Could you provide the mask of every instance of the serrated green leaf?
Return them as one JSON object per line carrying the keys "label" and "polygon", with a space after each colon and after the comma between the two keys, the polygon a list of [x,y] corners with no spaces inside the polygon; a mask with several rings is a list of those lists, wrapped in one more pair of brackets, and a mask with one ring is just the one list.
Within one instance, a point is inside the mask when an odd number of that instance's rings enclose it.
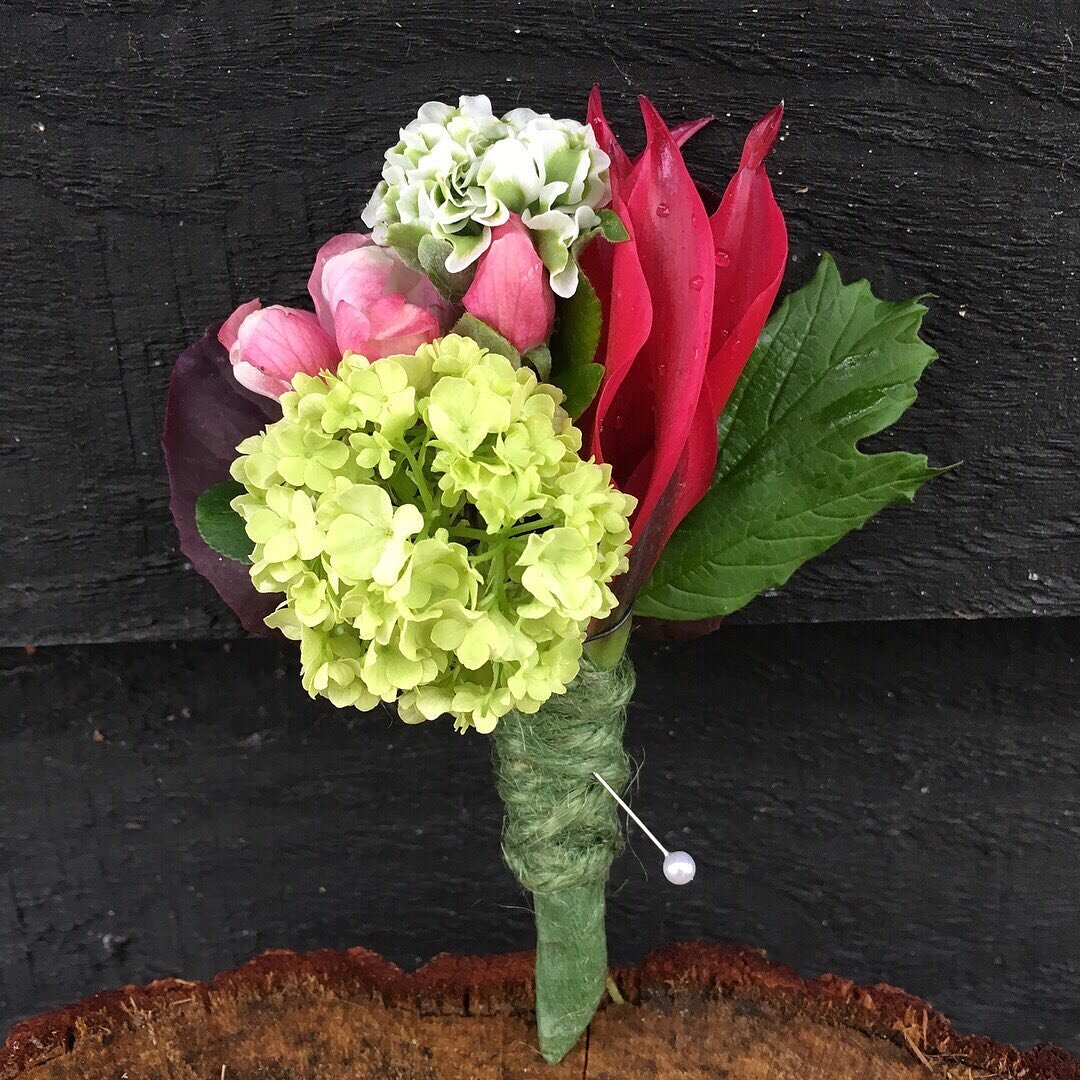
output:
{"label": "serrated green leaf", "polygon": [[719,422],[719,463],[710,490],[674,533],[636,602],[638,615],[674,620],[696,620],[730,614],[763,591],[783,584],[802,565],[891,503],[911,500],[921,485],[944,470],[929,468],[925,456],[899,452],[863,454],[857,442],[890,426],[916,398],[915,383],[936,352],[917,337],[926,308],[916,299],[895,303],[875,298],[866,280],[844,286],[832,258],[825,255],[812,281],[785,299],[766,326]]}
{"label": "serrated green leaf", "polygon": [[459,319],[453,328],[452,333],[472,339],[490,352],[504,356],[512,362],[516,368],[521,364],[521,353],[494,329],[467,311]]}
{"label": "serrated green leaf", "polygon": [[558,300],[555,325],[550,344],[552,358],[551,383],[562,389],[566,397],[564,407],[573,419],[582,414],[595,396],[604,372],[603,365],[593,363],[600,336],[602,320],[602,308],[595,291],[585,275],[581,272],[577,289],[571,297]]}
{"label": "serrated green leaf", "polygon": [[246,533],[243,518],[230,506],[231,500],[245,492],[244,486],[230,479],[208,489],[196,500],[195,517],[198,530],[205,543],[216,552],[235,561],[250,563],[254,546]]}
{"label": "serrated green leaf", "polygon": [[609,242],[616,243],[629,239],[629,234],[624,224],[614,209],[607,208],[599,211],[600,225],[599,231]]}
{"label": "serrated green leaf", "polygon": [[465,271],[453,273],[446,269],[446,261],[453,251],[453,244],[448,240],[425,233],[419,239],[416,250],[419,267],[432,282],[442,295],[453,302],[458,302],[468,289],[475,274],[475,263]]}

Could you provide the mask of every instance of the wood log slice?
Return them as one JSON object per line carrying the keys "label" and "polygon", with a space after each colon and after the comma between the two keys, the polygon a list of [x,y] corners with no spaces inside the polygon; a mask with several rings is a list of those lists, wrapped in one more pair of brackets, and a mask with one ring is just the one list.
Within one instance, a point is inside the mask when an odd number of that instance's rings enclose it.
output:
{"label": "wood log slice", "polygon": [[205,984],[174,979],[109,991],[16,1025],[0,1055],[0,1076],[6,1080],[308,1080],[546,1078],[726,1078],[732,1080],[917,1080],[928,1077],[1080,1080],[1080,1061],[1050,1044],[1022,1052],[983,1037],[958,1034],[933,1007],[886,984],[864,987],[831,975],[806,980],[750,949],[694,942],[654,952],[639,966],[612,973],[621,1001],[605,1000],[586,1036],[559,1066],[547,1066],[537,1052],[532,1012],[532,954],[479,958],[444,956],[409,974],[370,951],[269,952]]}

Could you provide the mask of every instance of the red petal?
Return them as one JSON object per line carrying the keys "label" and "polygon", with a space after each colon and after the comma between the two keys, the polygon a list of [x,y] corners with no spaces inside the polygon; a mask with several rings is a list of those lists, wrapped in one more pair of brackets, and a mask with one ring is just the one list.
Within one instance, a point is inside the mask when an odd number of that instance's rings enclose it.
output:
{"label": "red petal", "polygon": [[[589,96],[587,112],[587,122],[593,127],[599,146],[611,159],[610,171],[613,187],[618,188],[629,174],[633,166],[640,158],[631,161],[611,129],[604,115],[599,84],[594,84]],[[691,121],[685,122],[671,129],[671,137],[680,148],[687,140],[715,119],[710,115]]]}
{"label": "red petal", "polygon": [[611,158],[610,174],[613,191],[613,195],[618,192],[631,167],[631,162],[612,131],[603,113],[599,84],[594,84],[589,96],[587,112],[587,122],[593,127],[600,148]]}
{"label": "red petal", "polygon": [[[648,137],[646,149],[636,165],[633,189],[627,201],[628,219],[633,228],[636,251],[652,303],[650,336],[614,393],[610,408],[599,416],[594,438],[613,468],[616,481],[640,500],[632,527],[637,540],[672,481],[690,434],[706,369],[714,287],[713,244],[704,207],[675,142],[653,106],[644,98],[640,99]],[[665,538],[674,526],[660,520],[653,525]],[[649,545],[650,559],[659,550]]]}
{"label": "red petal", "polygon": [[[618,391],[648,338],[652,325],[652,305],[649,288],[642,270],[633,223],[625,206],[617,196],[611,204],[627,228],[628,239],[614,245],[597,238],[582,253],[581,268],[599,296],[603,312],[602,327],[596,357],[605,366],[605,373],[596,398],[590,408],[578,422],[584,433],[584,444],[591,455],[601,462],[606,461],[601,433]],[[609,427],[623,422],[613,415]]]}
{"label": "red petal", "polygon": [[778,134],[783,112],[782,102],[753,127],[745,142],[739,170],[733,178],[710,222],[715,247],[716,279],[709,364],[692,435],[687,444],[684,481],[673,509],[673,518],[679,522],[707,492],[715,467],[717,452],[716,424],[766,321],[782,279],[787,256],[787,236],[784,218],[773,196],[763,163]]}
{"label": "red petal", "polygon": [[699,434],[687,445],[696,460],[688,462],[687,483],[675,511],[680,519],[706,493],[716,460],[716,423],[762,330],[782,280],[787,254],[787,232],[783,216],[775,200],[763,163],[777,136],[784,110],[781,103],[753,127],[746,140],[739,169],[731,181],[710,223],[715,249],[715,289],[706,392],[702,396],[702,408],[694,422]]}
{"label": "red petal", "polygon": [[671,129],[671,136],[680,148],[695,134],[714,120],[714,116],[706,116],[697,120],[685,122]]}
{"label": "red petal", "polygon": [[778,135],[784,112],[784,102],[782,101],[753,126],[745,141],[739,169],[755,170],[762,167],[765,158],[772,148]]}
{"label": "red petal", "polygon": [[599,84],[594,84],[588,100],[587,121],[595,132],[598,143],[611,160],[609,173],[612,186],[611,205],[626,227],[630,238],[616,245],[598,237],[584,249],[580,258],[580,267],[598,295],[603,315],[596,359],[605,366],[605,373],[597,397],[577,422],[584,434],[583,445],[599,462],[604,460],[599,438],[600,427],[609,410],[615,393],[649,334],[652,316],[648,290],[638,258],[633,226],[621,194],[621,185],[631,168],[631,163],[608,124],[603,113]]}
{"label": "red petal", "polygon": [[662,550],[674,529],[705,494],[711,483],[715,470],[718,451],[717,423],[720,410],[715,405],[716,398],[710,387],[707,374],[697,405],[690,432],[678,470],[678,489],[674,492],[669,521],[666,526],[666,533],[660,541],[658,550]]}
{"label": "red petal", "polygon": [[[712,121],[713,117],[709,116],[682,124],[671,130],[670,134],[677,146],[681,148],[687,140]],[[621,183],[621,192],[624,199],[629,202],[634,187],[638,180],[645,153],[645,151],[632,160],[629,171]]]}

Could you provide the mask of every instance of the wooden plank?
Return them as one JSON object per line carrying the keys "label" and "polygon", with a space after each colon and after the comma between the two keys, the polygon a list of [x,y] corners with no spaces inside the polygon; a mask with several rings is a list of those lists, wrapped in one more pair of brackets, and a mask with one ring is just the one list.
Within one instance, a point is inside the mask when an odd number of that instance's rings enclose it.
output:
{"label": "wooden plank", "polygon": [[[640,678],[626,733],[628,750],[641,765],[633,805],[666,843],[692,851],[699,869],[693,886],[677,890],[663,883],[656,852],[638,833],[616,865],[608,916],[613,958],[621,964],[671,941],[711,938],[759,946],[808,975],[828,970],[869,984],[883,979],[930,1000],[963,1028],[1024,1045],[1050,1039],[1079,1052],[1080,975],[1075,962],[1080,736],[1074,713],[1080,690],[1080,622],[1047,620],[728,628],[686,647],[636,650]],[[456,735],[446,722],[407,728],[384,712],[362,716],[305,698],[289,646],[252,641],[39,649],[0,652],[0,1024],[109,986],[170,975],[204,979],[265,949],[367,946],[408,968],[442,951],[472,954],[530,948],[533,931],[529,909],[499,857],[499,816],[485,737]]]}
{"label": "wooden plank", "polygon": [[579,116],[589,84],[602,81],[616,126],[633,131],[633,93],[648,92],[672,120],[712,111],[719,119],[688,151],[697,176],[718,185],[730,174],[746,124],[782,96],[788,103],[787,128],[772,170],[793,233],[790,285],[808,277],[819,249],[835,252],[845,275],[866,274],[884,295],[937,294],[926,334],[942,353],[913,412],[883,443],[926,450],[937,463],[964,460],[964,468],[932,486],[912,509],[894,510],[814,564],[777,597],[759,599],[741,618],[755,622],[1077,613],[1080,609],[1077,484],[1077,208],[1075,28],[1065,6],[1022,3],[880,5],[856,12],[842,0],[806,5],[644,0],[631,6],[473,3],[464,19],[450,6],[376,2],[359,9],[331,1],[258,0],[129,5],[122,17],[106,3],[16,0],[0,11],[0,59],[10,90],[0,105],[0,132],[7,155],[0,186],[0,248],[15,274],[6,281],[0,352],[6,376],[0,383],[0,518],[6,586],[0,594],[0,643],[69,642],[235,635],[231,616],[177,554],[157,440],[169,364],[182,347],[244,297],[300,301],[315,245],[336,231],[355,226],[394,130],[423,99],[487,89],[501,108],[524,103]]}
{"label": "wooden plank", "polygon": [[163,1075],[180,1080],[219,1076],[307,1076],[314,1061],[321,1074],[339,1080],[381,1080],[389,1075],[441,1080],[498,1080],[542,1074],[555,1080],[609,1080],[616,1075],[676,1080],[897,1080],[996,1078],[1000,1080],[1078,1080],[1080,1061],[1052,1044],[1027,1052],[959,1032],[927,1003],[887,985],[867,987],[829,975],[808,981],[751,949],[696,942],[651,952],[641,965],[611,972],[621,1000],[604,1000],[583,1038],[555,1066],[543,1063],[536,1042],[533,1008],[533,956],[527,952],[481,957],[443,956],[409,974],[369,950],[271,951],[206,983],[172,979],[99,993],[78,1003],[35,1017],[12,1029],[0,1054],[0,1076],[8,1080],[67,1080],[70,1076]]}

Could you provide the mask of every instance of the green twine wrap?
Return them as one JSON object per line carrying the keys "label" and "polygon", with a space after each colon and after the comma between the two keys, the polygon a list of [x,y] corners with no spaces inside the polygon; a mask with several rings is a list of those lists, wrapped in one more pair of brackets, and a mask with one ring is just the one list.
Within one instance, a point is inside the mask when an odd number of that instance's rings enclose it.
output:
{"label": "green twine wrap", "polygon": [[634,690],[634,669],[625,657],[612,671],[601,668],[584,658],[580,673],[564,694],[550,699],[534,716],[512,713],[500,720],[493,737],[497,788],[506,808],[503,836],[503,856],[520,883],[534,895],[537,931],[536,1002],[538,1036],[544,1059],[555,1064],[570,1050],[589,1023],[604,992],[607,976],[605,920],[605,888],[611,864],[624,845],[616,805],[592,773],[597,772],[620,792],[630,779],[629,760],[623,748],[625,710]]}

